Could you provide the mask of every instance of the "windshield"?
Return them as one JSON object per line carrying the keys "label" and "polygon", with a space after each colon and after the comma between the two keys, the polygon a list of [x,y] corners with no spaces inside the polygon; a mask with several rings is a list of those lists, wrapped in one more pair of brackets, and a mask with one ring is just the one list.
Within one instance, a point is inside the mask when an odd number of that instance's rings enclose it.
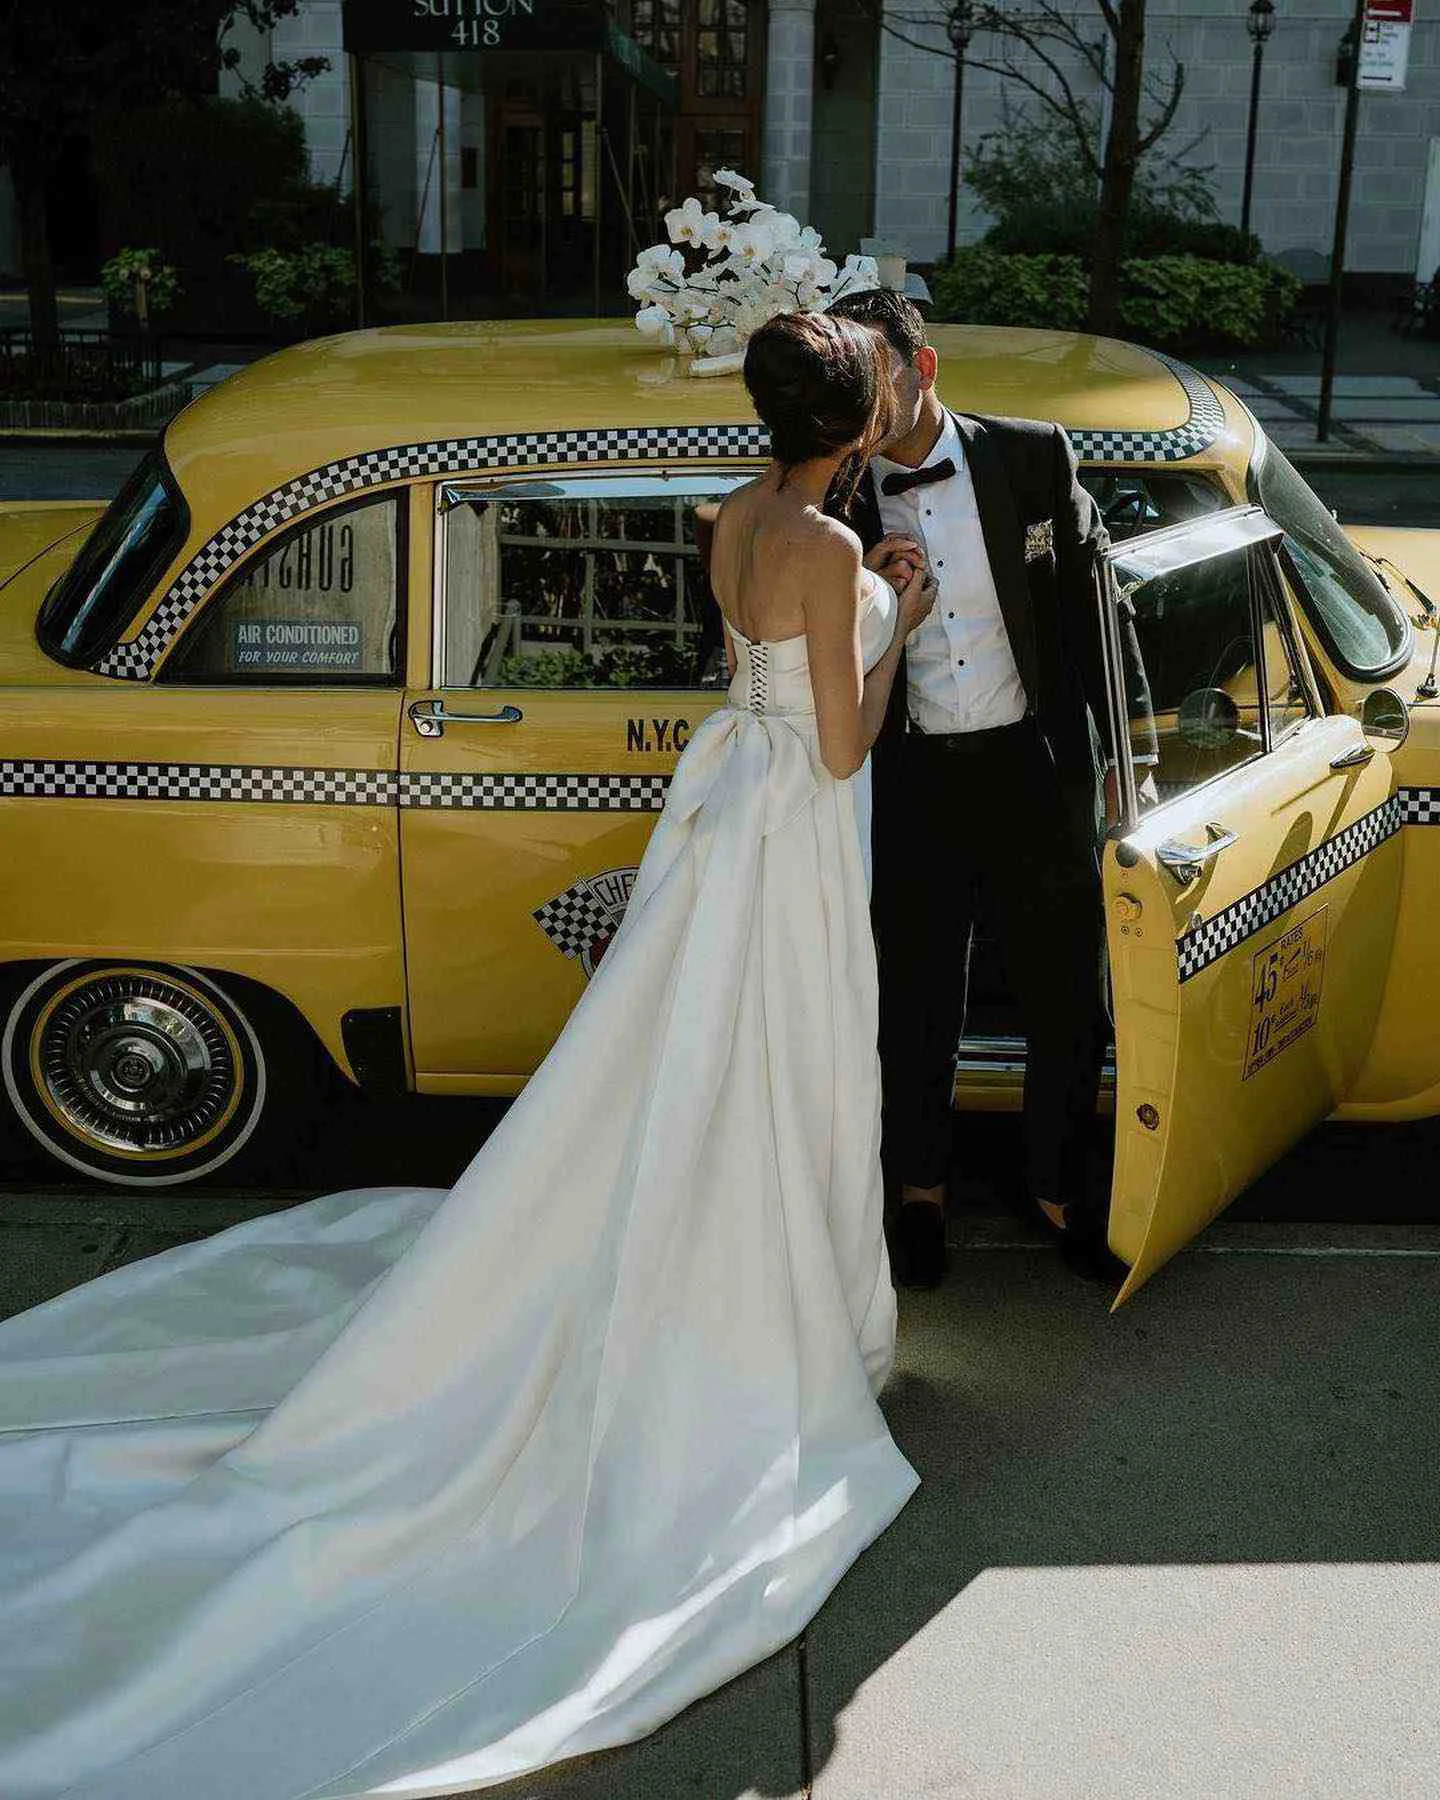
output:
{"label": "windshield", "polygon": [[1252,480],[1258,500],[1272,519],[1284,528],[1283,551],[1302,604],[1321,638],[1344,672],[1366,678],[1389,674],[1404,663],[1410,652],[1410,624],[1379,576],[1285,457],[1270,443]]}
{"label": "windshield", "polygon": [[58,660],[73,665],[87,665],[116,642],[188,533],[188,512],[160,451],[149,452],[129,477],[72,562],[50,591],[36,623],[40,646]]}

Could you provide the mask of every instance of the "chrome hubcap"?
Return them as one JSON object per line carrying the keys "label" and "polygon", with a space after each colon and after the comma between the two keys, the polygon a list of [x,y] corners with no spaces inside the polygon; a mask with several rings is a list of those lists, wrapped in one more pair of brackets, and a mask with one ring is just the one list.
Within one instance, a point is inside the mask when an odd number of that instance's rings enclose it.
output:
{"label": "chrome hubcap", "polygon": [[44,1020],[38,1052],[40,1075],[50,1102],[78,1137],[118,1151],[175,1152],[203,1137],[230,1107],[240,1075],[230,1038],[211,1009],[190,993],[158,978],[128,973],[100,977],[70,992]]}

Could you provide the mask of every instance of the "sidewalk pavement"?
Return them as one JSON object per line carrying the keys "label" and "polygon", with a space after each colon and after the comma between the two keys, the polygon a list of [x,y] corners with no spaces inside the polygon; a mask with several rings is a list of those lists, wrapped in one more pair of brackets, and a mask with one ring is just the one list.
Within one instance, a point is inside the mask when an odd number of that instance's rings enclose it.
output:
{"label": "sidewalk pavement", "polygon": [[[1440,1760],[1440,1566],[1435,1470],[1440,1414],[1440,1224],[1219,1223],[1116,1314],[1105,1290],[1071,1276],[1048,1246],[996,1213],[966,1220],[949,1279],[934,1293],[901,1293],[898,1364],[882,1405],[922,1484],[902,1514],[847,1575],[800,1641],[700,1702],[648,1739],[486,1791],[486,1800],[1175,1800],[1433,1799]],[[9,1310],[184,1237],[299,1197],[274,1193],[195,1196],[178,1217],[172,1200],[37,1191],[0,1197],[0,1253]]]}
{"label": "sidewalk pavement", "polygon": [[923,1478],[915,1499],[844,1580],[798,1645],[748,1673],[643,1743],[492,1790],[498,1800],[919,1800],[1352,1800],[1359,1794],[1431,1800],[1440,1763],[1440,1575],[1434,1471],[1440,1396],[1431,1377],[1440,1329],[1440,1229],[1217,1227],[1117,1315],[1045,1250],[998,1224],[969,1245],[939,1292],[902,1295],[899,1367],[883,1402],[896,1436]]}

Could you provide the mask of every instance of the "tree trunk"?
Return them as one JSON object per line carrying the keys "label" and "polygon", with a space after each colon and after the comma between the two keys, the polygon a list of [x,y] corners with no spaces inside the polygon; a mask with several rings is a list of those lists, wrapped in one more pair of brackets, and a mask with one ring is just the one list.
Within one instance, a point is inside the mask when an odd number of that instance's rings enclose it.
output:
{"label": "tree trunk", "polygon": [[1121,270],[1130,203],[1138,164],[1139,122],[1144,54],[1145,0],[1118,0],[1119,30],[1114,41],[1116,60],[1109,134],[1105,143],[1099,214],[1093,255],[1086,326],[1089,331],[1112,334],[1118,329]]}
{"label": "tree trunk", "polygon": [[49,241],[44,164],[40,159],[17,155],[11,167],[17,202],[22,274],[28,292],[31,340],[35,348],[52,347],[59,344],[59,316]]}

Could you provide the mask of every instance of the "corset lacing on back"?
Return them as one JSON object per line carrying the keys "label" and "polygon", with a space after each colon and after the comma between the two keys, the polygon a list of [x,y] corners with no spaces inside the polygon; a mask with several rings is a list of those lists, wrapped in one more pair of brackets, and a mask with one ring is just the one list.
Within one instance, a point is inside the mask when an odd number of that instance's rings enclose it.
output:
{"label": "corset lacing on back", "polygon": [[742,647],[748,662],[748,677],[746,703],[750,710],[757,713],[764,713],[772,703],[768,646],[763,642],[749,642]]}

